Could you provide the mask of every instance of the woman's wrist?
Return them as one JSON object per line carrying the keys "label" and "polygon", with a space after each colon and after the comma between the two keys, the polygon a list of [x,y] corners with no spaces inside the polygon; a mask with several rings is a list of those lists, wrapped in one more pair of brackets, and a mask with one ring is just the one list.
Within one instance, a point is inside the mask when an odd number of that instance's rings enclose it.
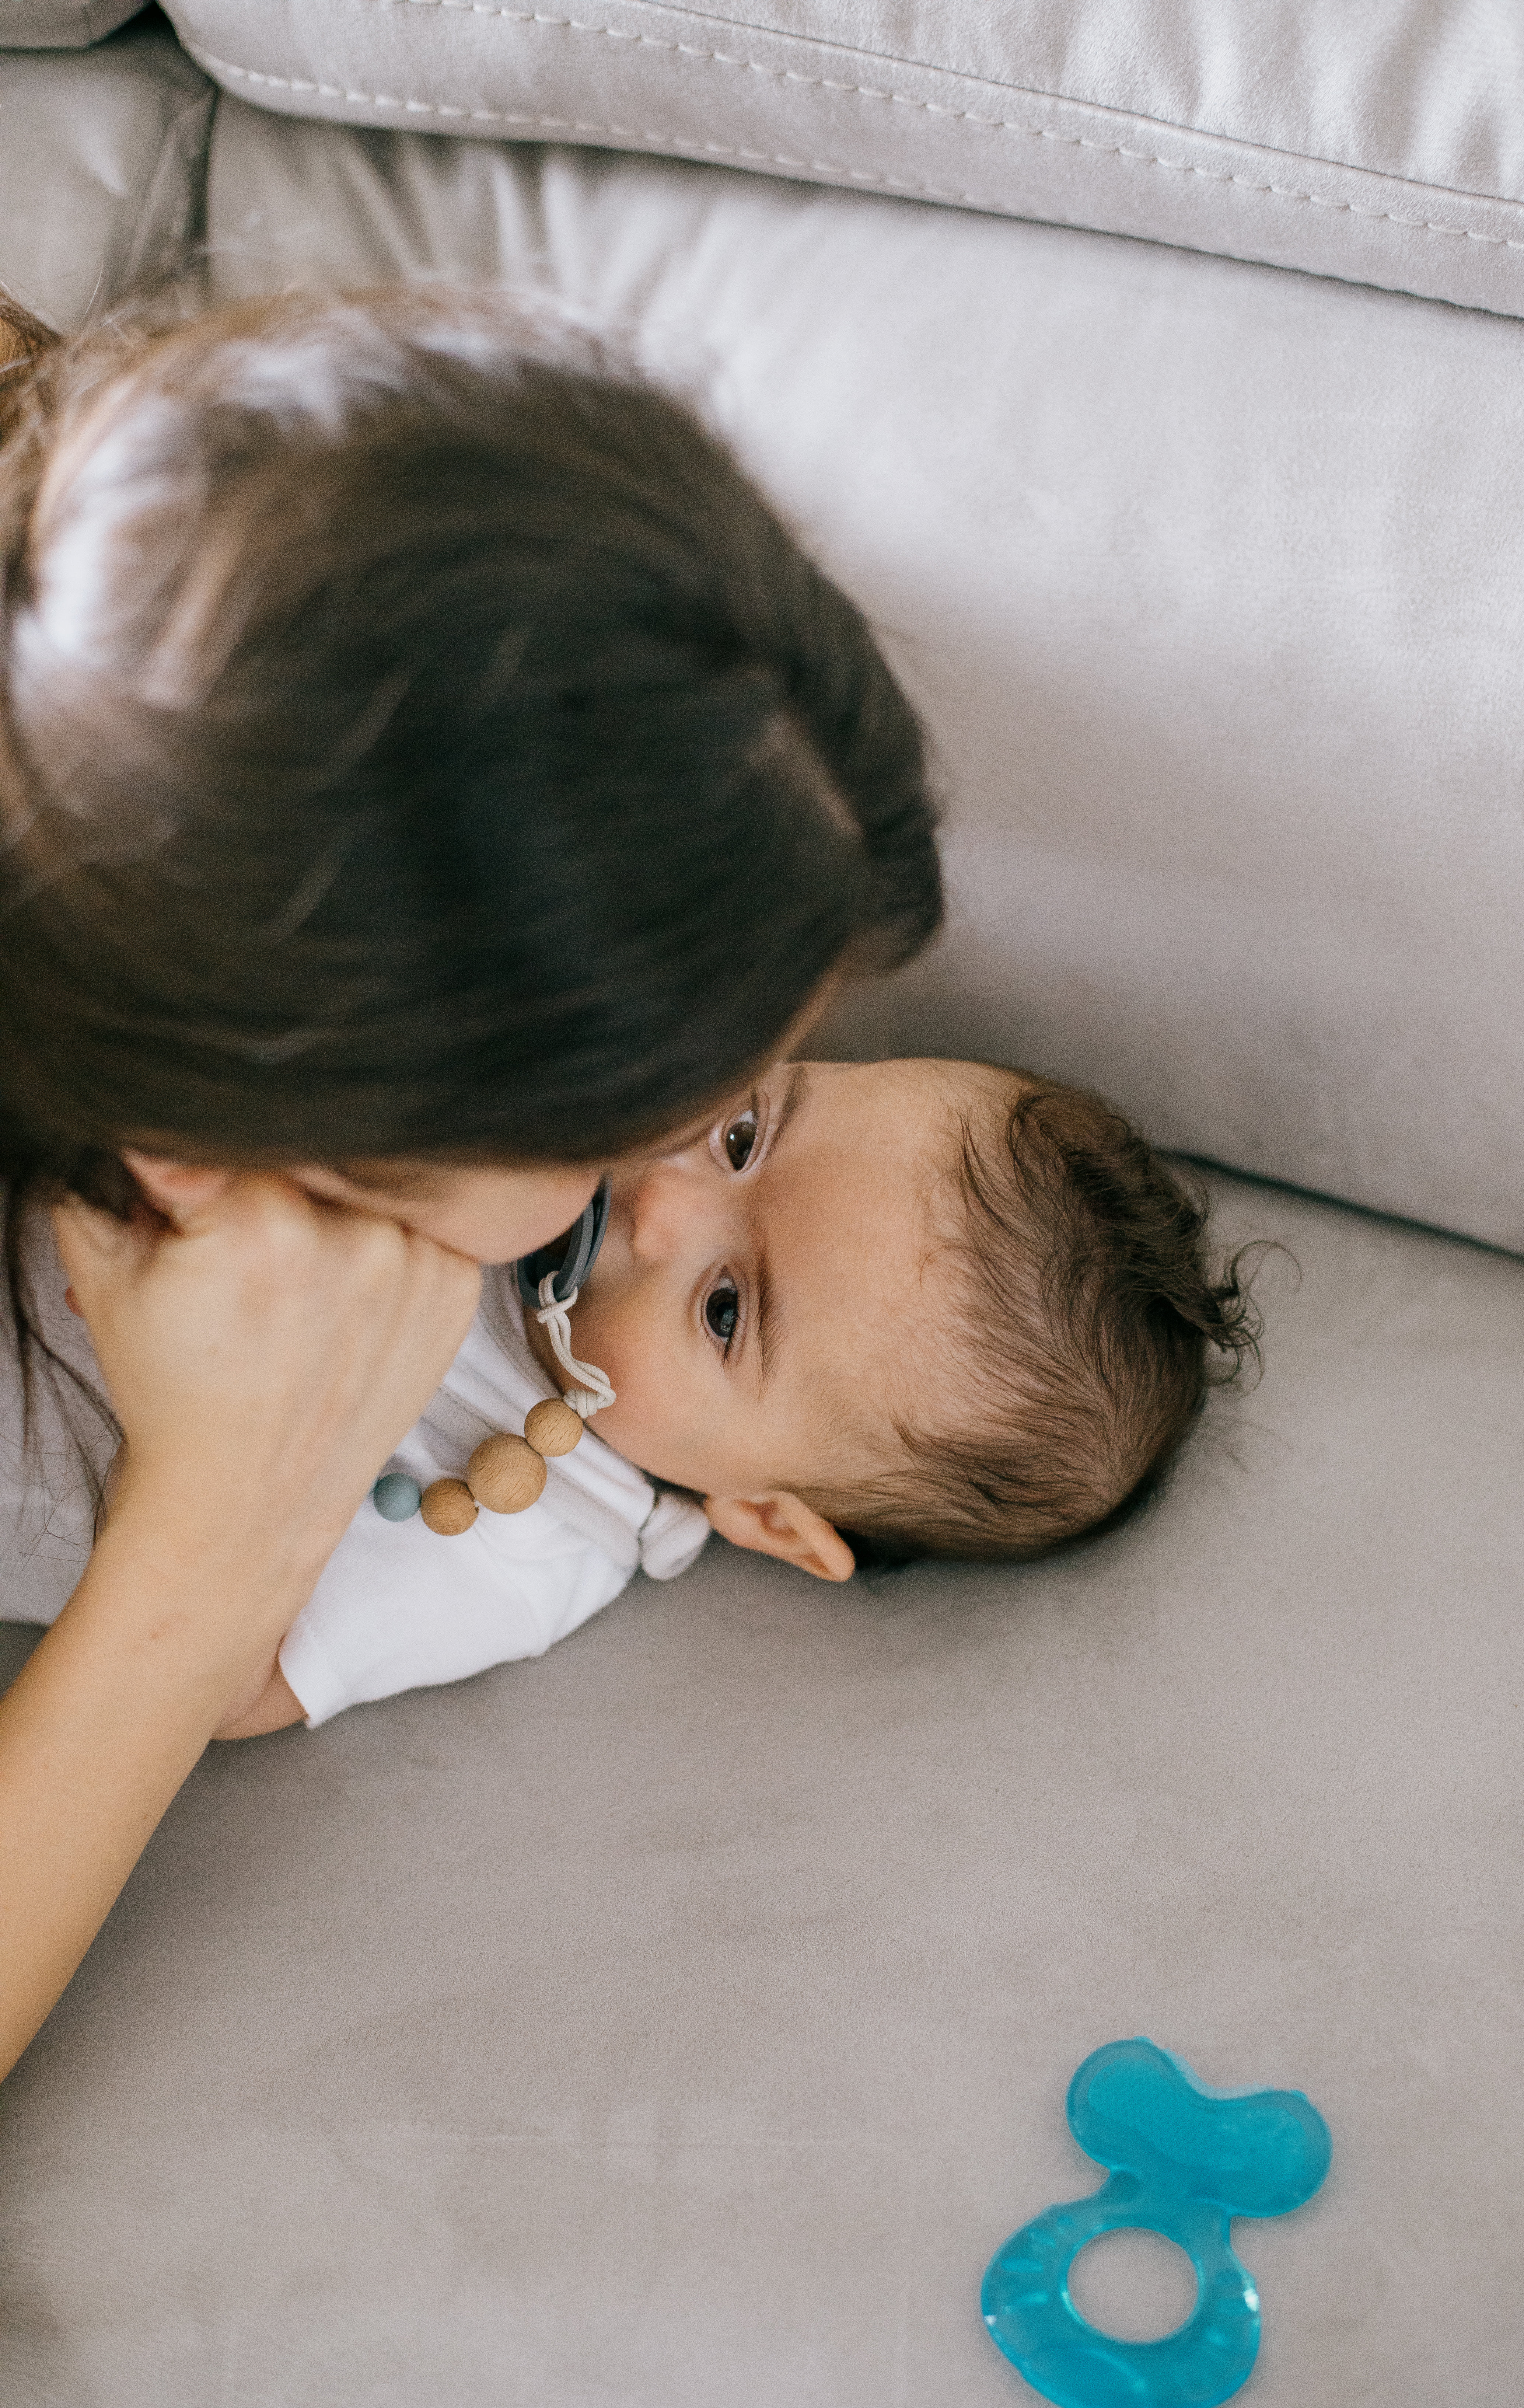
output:
{"label": "woman's wrist", "polygon": [[224,1467],[221,1472],[143,1459],[124,1448],[114,1466],[102,1541],[108,1536],[165,1568],[192,1574],[213,1568],[236,1589],[308,1591],[349,1524],[360,1498],[338,1493],[336,1483],[318,1498],[275,1494],[237,1468]]}
{"label": "woman's wrist", "polygon": [[147,1676],[208,1682],[221,1712],[222,1684],[244,1682],[252,1664],[272,1653],[309,1597],[341,1531],[293,1527],[277,1513],[257,1514],[148,1477],[125,1475],[79,1589],[67,1611],[76,1624],[91,1619],[126,1644],[141,1641]]}

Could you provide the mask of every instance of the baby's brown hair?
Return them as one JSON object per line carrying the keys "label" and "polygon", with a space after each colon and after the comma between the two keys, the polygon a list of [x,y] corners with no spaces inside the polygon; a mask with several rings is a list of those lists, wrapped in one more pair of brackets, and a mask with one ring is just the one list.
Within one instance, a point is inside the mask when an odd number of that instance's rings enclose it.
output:
{"label": "baby's brown hair", "polygon": [[959,1226],[949,1240],[958,1298],[952,1341],[961,1346],[967,1412],[955,1430],[897,1424],[902,1458],[865,1490],[810,1500],[843,1527],[862,1566],[933,1556],[1010,1560],[1029,1557],[1118,1526],[1159,1491],[1212,1389],[1259,1363],[1261,1319],[1247,1286],[1262,1247],[1246,1247],[1217,1268],[1207,1237],[1208,1203],[1203,1182],[1162,1158],[1132,1122],[1094,1092],[1006,1071],[986,1105],[960,1114],[954,1182]]}

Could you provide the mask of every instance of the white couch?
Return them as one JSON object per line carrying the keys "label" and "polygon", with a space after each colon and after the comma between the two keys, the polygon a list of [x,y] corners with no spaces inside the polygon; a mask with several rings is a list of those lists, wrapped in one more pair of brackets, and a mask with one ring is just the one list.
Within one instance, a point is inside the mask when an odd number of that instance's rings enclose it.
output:
{"label": "white couch", "polygon": [[[403,274],[529,279],[577,301],[706,404],[834,572],[867,604],[933,728],[947,797],[953,928],[927,962],[841,1017],[837,1046],[990,1053],[1092,1080],[1223,1174],[1223,1228],[1286,1238],[1302,1283],[1271,1270],[1264,1386],[1215,1410],[1159,1512],[1085,1555],[1013,1573],[923,1570],[838,1599],[718,1547],[671,1592],[640,1588],[549,1658],[207,1758],[7,2096],[0,2133],[0,2394],[16,2408],[198,2408],[203,2401],[352,2408],[993,2408],[1025,2395],[979,2327],[978,2274],[1007,2232],[1099,2178],[1064,2129],[1066,2079],[1096,2043],[1144,2030],[1217,2082],[1305,2087],[1333,2128],[1333,2173],[1310,2208],[1236,2233],[1263,2292],[1262,2408],[1515,2408],[1519,2393],[1517,1997],[1524,1373],[1524,21],[1486,2],[1072,0],[1068,7],[767,0],[750,17],[618,0],[585,16],[408,0],[179,0],[90,50],[0,58],[0,280],[63,323],[184,251],[218,294]],[[1120,2247],[1090,2277],[1098,2315],[1163,2315],[1171,2271]],[[7,0],[25,40],[89,38],[106,18],[63,0]]]}

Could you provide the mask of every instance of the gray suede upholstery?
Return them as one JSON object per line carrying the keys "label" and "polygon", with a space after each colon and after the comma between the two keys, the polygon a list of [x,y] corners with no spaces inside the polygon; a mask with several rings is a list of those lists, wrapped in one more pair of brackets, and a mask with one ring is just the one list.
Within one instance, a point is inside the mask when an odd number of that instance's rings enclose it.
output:
{"label": "gray suede upholstery", "polygon": [[[583,312],[707,405],[833,569],[870,608],[931,724],[948,805],[953,932],[924,965],[838,1019],[842,1047],[990,1052],[1099,1082],[1175,1143],[1349,1202],[1221,1179],[1222,1234],[1286,1240],[1263,1271],[1267,1373],[1254,1394],[1217,1398],[1159,1510],[1090,1549],[1022,1570],[926,1569],[833,1591],[714,1542],[692,1574],[629,1593],[547,1657],[208,1756],[175,1805],[74,1985],[0,2095],[0,2402],[21,2408],[1004,2408],[1030,2399],[979,2325],[983,2264],[1028,2216],[1099,2179],[1065,2133],[1064,2086],[1092,2046],[1143,2031],[1218,2084],[1303,2087],[1332,2127],[1332,2173],[1306,2210],[1234,2234],[1265,2303],[1249,2408],[1517,2408],[1524,2332],[1517,2240],[1524,1549],[1524,327],[1502,318],[1140,243],[688,165],[310,124],[218,96],[153,19],[79,56],[0,58],[0,281],[62,326],[198,254],[214,295],[401,274],[513,278]],[[1184,2311],[1176,2266],[1118,2247],[1077,2279],[1105,2322],[1154,2331]],[[31,1638],[0,1626],[0,1682]]]}
{"label": "gray suede upholstery", "polygon": [[1514,2408],[1517,2386],[1517,1853],[1521,1795],[1518,1405],[1524,1263],[1281,1194],[1231,1186],[1225,1226],[1284,1236],[1303,1275],[1267,1277],[1268,1372],[1257,1395],[1215,1408],[1163,1507],[1142,1527],[1020,1573],[932,1570],[836,1593],[722,1548],[666,1590],[644,1583],[548,1657],[210,1756],[180,1799],[74,1986],[7,2088],[0,2131],[0,2243],[7,2408],[1012,2408],[1025,2394],[983,2336],[976,2297],[986,2258],[1030,2214],[1096,2181],[1064,2130],[1064,2086],[1090,2047],[1142,2030],[1213,2081],[1303,2086],[1329,2117],[1335,2159],[1321,2197],[1287,2221],[1234,2228],[1265,2300],[1254,2408]]}

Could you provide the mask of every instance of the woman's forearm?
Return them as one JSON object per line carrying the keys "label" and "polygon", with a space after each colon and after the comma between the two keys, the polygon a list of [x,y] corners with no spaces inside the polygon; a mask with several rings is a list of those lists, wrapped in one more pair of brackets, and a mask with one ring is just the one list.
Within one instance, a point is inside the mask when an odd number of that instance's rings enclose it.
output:
{"label": "woman's forearm", "polygon": [[271,1559],[244,1534],[216,1528],[197,1517],[170,1522],[149,1512],[109,1524],[76,1594],[0,1702],[0,2079],[8,2071],[67,1985],[154,1829],[240,1689],[303,1605],[319,1565]]}
{"label": "woman's forearm", "polygon": [[0,2076],[9,2070],[67,1983],[164,1813],[221,1723],[236,1723],[253,1676],[269,1662],[386,1457],[428,1400],[465,1333],[480,1294],[478,1265],[393,1223],[321,1205],[287,1182],[253,1173],[231,1175],[170,1232],[139,1220],[120,1224],[75,1200],[54,1208],[53,1231],[126,1440],[121,1487],[83,1581],[0,1705]]}

